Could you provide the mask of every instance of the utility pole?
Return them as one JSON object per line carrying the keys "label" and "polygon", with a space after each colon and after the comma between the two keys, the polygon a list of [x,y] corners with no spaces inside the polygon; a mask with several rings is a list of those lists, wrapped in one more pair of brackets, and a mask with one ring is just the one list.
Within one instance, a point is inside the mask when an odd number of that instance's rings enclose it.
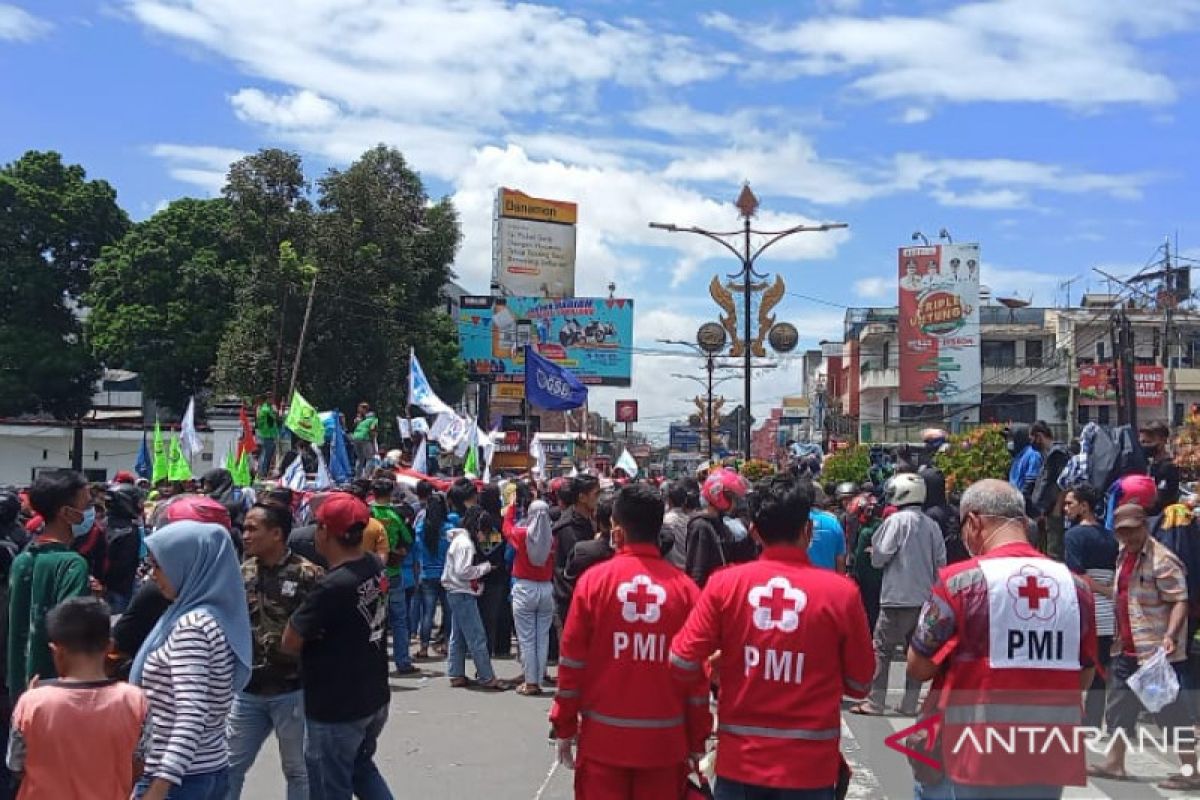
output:
{"label": "utility pole", "polygon": [[[733,231],[715,232],[695,226],[683,227],[674,224],[648,223],[651,228],[676,233],[690,233],[704,236],[720,244],[740,262],[741,270],[726,277],[731,281],[730,288],[743,293],[744,377],[744,413],[739,437],[746,460],[750,458],[752,415],[752,360],[754,347],[751,314],[755,280],[763,280],[769,276],[754,270],[755,262],[767,249],[779,241],[797,233],[824,232],[848,227],[847,223],[825,223],[813,226],[799,225],[783,230],[772,231],[756,230],[752,227],[752,220],[760,204],[747,183],[735,203],[743,222],[741,228]],[[750,238],[755,234],[766,237],[765,241],[755,249]],[[741,249],[729,241],[741,237]]]}
{"label": "utility pole", "polygon": [[1173,363],[1171,357],[1175,336],[1174,323],[1174,310],[1178,301],[1177,278],[1171,259],[1171,240],[1167,236],[1164,246],[1164,274],[1163,289],[1159,292],[1164,311],[1164,324],[1161,360],[1164,371],[1164,379],[1166,391],[1167,414],[1166,418],[1169,426],[1175,425],[1175,387]]}
{"label": "utility pole", "polygon": [[1136,430],[1138,423],[1138,415],[1135,366],[1133,325],[1123,309],[1119,314],[1120,366],[1121,403],[1124,410],[1124,423],[1129,425]]}
{"label": "utility pole", "polygon": [[314,269],[310,287],[295,356],[288,394],[288,402],[290,403],[295,391],[301,359],[314,300],[318,274]]}

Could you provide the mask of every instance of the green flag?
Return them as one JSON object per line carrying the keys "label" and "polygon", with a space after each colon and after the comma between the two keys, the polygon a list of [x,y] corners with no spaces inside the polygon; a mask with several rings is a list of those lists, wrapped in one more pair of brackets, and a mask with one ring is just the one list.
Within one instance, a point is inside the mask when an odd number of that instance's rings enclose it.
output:
{"label": "green flag", "polygon": [[231,473],[231,476],[236,478],[236,462],[234,456],[233,450],[229,449],[227,452],[224,463],[224,468]]}
{"label": "green flag", "polygon": [[168,456],[159,423],[156,418],[153,442],[152,471],[152,485],[169,478],[169,465]]}
{"label": "green flag", "polygon": [[178,438],[171,438],[170,447],[168,474],[168,478],[172,481],[186,481],[192,478],[191,470],[184,454]]}
{"label": "green flag", "polygon": [[316,409],[300,395],[299,391],[294,391],[289,405],[289,409],[284,425],[298,436],[316,446],[324,444],[324,427]]}
{"label": "green flag", "polygon": [[240,456],[231,472],[234,478],[235,484],[240,487],[249,487],[252,483],[250,467],[250,458],[249,453],[243,451]]}
{"label": "green flag", "polygon": [[478,429],[476,425],[472,422],[472,429],[471,438],[463,468],[464,475],[470,477],[477,478],[479,474],[476,436]]}

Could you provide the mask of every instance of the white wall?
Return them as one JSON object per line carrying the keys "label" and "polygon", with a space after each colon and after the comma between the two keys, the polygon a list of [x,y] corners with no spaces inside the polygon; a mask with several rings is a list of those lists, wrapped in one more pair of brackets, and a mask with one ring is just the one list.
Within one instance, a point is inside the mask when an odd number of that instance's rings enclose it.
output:
{"label": "white wall", "polygon": [[[70,468],[73,430],[70,426],[38,425],[0,425],[0,485],[28,486],[38,470]],[[92,428],[85,428],[83,432],[83,466],[86,471],[96,471],[90,476],[94,480],[111,480],[119,470],[133,470],[142,441],[141,431]],[[214,467],[213,452],[217,453],[217,465],[223,465],[225,453],[236,437],[236,420],[232,420],[233,429],[199,433],[205,451],[192,460],[192,472],[197,476]]]}

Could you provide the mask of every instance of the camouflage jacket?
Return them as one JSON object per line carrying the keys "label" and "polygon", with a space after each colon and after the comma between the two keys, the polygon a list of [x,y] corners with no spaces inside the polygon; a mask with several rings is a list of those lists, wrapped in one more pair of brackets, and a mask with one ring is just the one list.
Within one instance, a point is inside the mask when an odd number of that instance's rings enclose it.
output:
{"label": "camouflage jacket", "polygon": [[252,556],[242,563],[242,574],[248,602],[253,641],[253,672],[246,691],[253,694],[274,695],[301,689],[299,659],[280,652],[280,642],[287,622],[324,574],[322,568],[290,551],[285,559],[275,567],[268,567]]}

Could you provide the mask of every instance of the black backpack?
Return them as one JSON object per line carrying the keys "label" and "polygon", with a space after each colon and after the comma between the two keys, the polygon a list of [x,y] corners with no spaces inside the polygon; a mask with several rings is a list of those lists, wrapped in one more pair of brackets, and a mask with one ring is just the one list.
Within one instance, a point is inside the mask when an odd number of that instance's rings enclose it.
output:
{"label": "black backpack", "polygon": [[1087,482],[1104,493],[1117,480],[1128,475],[1147,473],[1147,460],[1139,442],[1136,431],[1129,424],[1117,427],[1097,426],[1096,432],[1088,462]]}

